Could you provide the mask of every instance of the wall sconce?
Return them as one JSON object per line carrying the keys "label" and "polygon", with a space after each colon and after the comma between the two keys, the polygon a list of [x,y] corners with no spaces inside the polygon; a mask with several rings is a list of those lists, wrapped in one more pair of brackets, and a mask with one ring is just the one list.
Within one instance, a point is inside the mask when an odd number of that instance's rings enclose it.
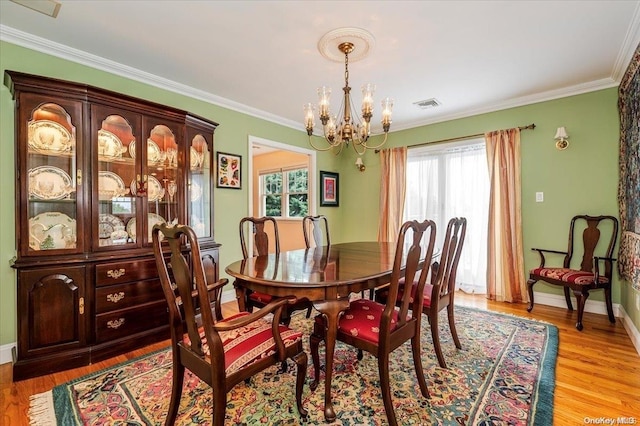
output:
{"label": "wall sconce", "polygon": [[567,148],[569,144],[568,139],[569,137],[566,131],[565,127],[560,127],[556,129],[558,130],[557,131],[554,139],[556,140],[556,148],[559,150],[563,150]]}
{"label": "wall sconce", "polygon": [[357,169],[361,172],[364,172],[366,168],[366,167],[363,162],[361,157],[358,157],[356,160],[355,164]]}

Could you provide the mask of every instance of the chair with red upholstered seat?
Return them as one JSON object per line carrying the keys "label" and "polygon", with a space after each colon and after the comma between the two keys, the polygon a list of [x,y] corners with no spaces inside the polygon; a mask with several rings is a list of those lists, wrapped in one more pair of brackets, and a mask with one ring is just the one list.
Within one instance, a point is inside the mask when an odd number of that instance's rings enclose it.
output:
{"label": "chair with red upholstered seat", "polygon": [[[431,221],[418,222],[413,220],[402,225],[398,239],[391,278],[388,289],[390,298],[388,304],[381,304],[373,300],[365,299],[351,300],[348,308],[340,318],[338,324],[337,339],[354,347],[372,354],[378,359],[378,367],[380,378],[380,386],[386,414],[390,425],[397,424],[391,396],[389,370],[389,354],[407,341],[411,341],[414,365],[421,392],[424,397],[429,396],[421,361],[420,338],[422,297],[411,298],[409,292],[405,292],[405,296],[397,309],[394,303],[398,294],[401,277],[405,274],[414,276],[419,273],[417,288],[421,296],[429,271],[429,262],[421,262],[422,259],[431,259],[435,238],[435,223]],[[320,374],[319,355],[319,344],[326,339],[326,319],[320,315],[315,318],[313,332],[310,338],[310,347],[315,373],[311,387],[313,391],[317,386]],[[325,374],[333,374],[329,370]]]}
{"label": "chair with red upholstered seat", "polygon": [[[267,256],[270,252],[279,255],[280,251],[280,242],[277,221],[272,217],[263,217],[259,218],[251,217],[246,217],[240,220],[239,229],[243,258],[246,259],[252,256]],[[248,312],[252,312],[255,307],[263,307],[269,303],[274,299],[271,295],[246,289],[244,302],[245,308]],[[295,304],[286,306],[283,310],[282,320],[284,324],[289,324],[291,312],[303,309],[307,309],[307,317],[309,317],[311,312],[311,303],[306,299],[299,299]],[[253,249],[250,254],[248,237],[253,235]],[[269,235],[273,236],[271,244]]]}
{"label": "chair with red upholstered seat", "polygon": [[[454,302],[456,276],[458,265],[465,239],[467,223],[466,218],[451,218],[448,223],[439,262],[434,262],[431,267],[431,282],[424,285],[422,311],[428,317],[434,349],[440,367],[447,368],[446,362],[441,348],[439,332],[439,312],[446,308],[450,331],[456,348],[463,349],[455,327]],[[376,300],[385,301],[387,296],[387,290],[383,289],[376,294]],[[411,290],[414,295],[417,288],[417,282],[413,281]],[[398,297],[398,303],[401,303],[401,292]]]}
{"label": "chair with red upholstered seat", "polygon": [[[172,392],[165,425],[171,425],[175,423],[182,392],[185,370],[188,369],[213,388],[212,425],[224,426],[228,392],[237,384],[250,378],[258,372],[291,358],[297,365],[295,392],[296,405],[301,416],[305,417],[307,413],[302,404],[302,389],[306,379],[307,357],[302,345],[302,334],[279,323],[283,308],[294,300],[282,298],[269,304],[262,309],[253,313],[243,312],[225,319],[221,318],[219,306],[221,289],[229,281],[225,279],[214,282],[207,282],[207,278],[212,276],[206,256],[201,256],[196,235],[190,227],[178,225],[159,224],[154,226],[152,233],[153,247],[161,285],[167,301],[170,321],[172,356]],[[169,253],[164,253],[160,233],[168,243]],[[188,259],[183,252],[187,247],[184,243],[188,244],[189,250]],[[264,317],[273,314],[270,321]]]}
{"label": "chair with red upholstered seat", "polygon": [[[578,314],[576,328],[581,331],[584,327],[582,322],[585,304],[590,290],[603,289],[609,321],[615,323],[612,304],[611,291],[614,258],[612,256],[618,233],[618,220],[612,216],[599,216],[577,215],[572,218],[570,223],[568,247],[567,251],[561,251],[532,248],[540,254],[541,263],[538,267],[530,271],[530,277],[527,281],[528,292],[530,301],[527,309],[529,313],[533,308],[534,302],[533,286],[539,280],[555,285],[563,287],[568,310],[573,311],[573,307],[570,295],[570,290],[575,295],[578,308]],[[545,253],[565,255],[562,267],[552,267],[546,266]],[[582,250],[583,256],[578,269],[572,265],[573,252]],[[574,239],[574,234],[579,231],[579,226],[583,226],[582,239],[582,247]],[[599,244],[600,238],[603,233],[607,236],[603,240],[603,244]],[[604,266],[604,271],[600,270],[601,261]]]}

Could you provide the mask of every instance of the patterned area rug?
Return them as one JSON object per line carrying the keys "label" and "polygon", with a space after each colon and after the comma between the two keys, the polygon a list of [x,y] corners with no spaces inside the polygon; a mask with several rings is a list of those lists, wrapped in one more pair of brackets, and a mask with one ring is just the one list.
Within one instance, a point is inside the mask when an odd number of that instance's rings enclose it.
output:
{"label": "patterned area rug", "polygon": [[[429,327],[424,323],[422,337],[423,363],[431,396],[428,400],[421,397],[412,361],[410,344],[406,344],[392,353],[390,371],[393,401],[399,423],[405,425],[545,425],[552,424],[558,336],[555,326],[522,318],[456,306],[457,329],[463,348],[458,351],[453,344],[446,320],[446,312],[442,312],[440,334],[448,369],[439,368],[433,351]],[[171,353],[165,349],[56,387],[51,391],[33,396],[30,411],[31,425],[163,425],[169,401],[171,382]],[[357,361],[357,351],[338,342],[332,388],[337,425],[383,425],[387,423],[379,387],[377,360],[366,352],[362,361]],[[249,384],[241,383],[229,393],[226,425],[290,425],[301,424],[294,402],[295,365],[289,361],[289,372],[282,373],[273,367],[254,377]],[[211,424],[211,389],[194,376],[186,378],[177,425]],[[324,424],[323,407],[324,388],[322,380],[314,393],[305,385],[303,399],[310,416],[303,424]],[[302,314],[294,316],[291,326],[302,330],[308,337],[313,323]],[[310,363],[307,376],[315,374]]]}

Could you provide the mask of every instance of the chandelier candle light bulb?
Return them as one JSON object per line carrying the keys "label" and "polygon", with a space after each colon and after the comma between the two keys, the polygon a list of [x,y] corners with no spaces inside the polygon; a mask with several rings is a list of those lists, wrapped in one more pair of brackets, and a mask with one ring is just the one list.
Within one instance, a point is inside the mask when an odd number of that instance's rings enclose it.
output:
{"label": "chandelier candle light bulb", "polygon": [[332,150],[335,154],[339,154],[345,146],[351,145],[358,155],[362,155],[368,149],[377,149],[386,143],[388,133],[390,129],[393,104],[393,100],[386,98],[382,101],[382,117],[381,121],[384,133],[384,139],[378,144],[374,146],[367,144],[370,134],[370,121],[373,116],[375,85],[368,83],[361,86],[362,96],[361,113],[359,117],[353,106],[351,98],[351,88],[349,84],[349,55],[353,53],[356,47],[362,48],[364,52],[356,60],[361,58],[369,51],[369,45],[373,40],[373,36],[364,30],[355,28],[346,28],[332,31],[328,33],[320,40],[319,49],[322,54],[332,60],[336,59],[326,49],[335,45],[329,46],[329,42],[337,42],[337,49],[344,55],[345,73],[344,71],[345,84],[343,88],[343,100],[337,115],[333,115],[330,110],[330,101],[331,89],[325,86],[318,88],[318,114],[323,127],[323,134],[326,145],[321,148],[315,145],[312,137],[315,123],[313,106],[309,103],[304,106],[304,120],[305,128],[309,137],[309,144],[318,151],[325,151]]}

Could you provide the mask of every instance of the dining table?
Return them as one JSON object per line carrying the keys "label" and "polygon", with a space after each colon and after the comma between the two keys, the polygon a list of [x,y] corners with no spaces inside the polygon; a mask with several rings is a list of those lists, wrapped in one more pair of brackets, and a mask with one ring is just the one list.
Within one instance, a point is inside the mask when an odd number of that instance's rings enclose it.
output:
{"label": "dining table", "polygon": [[247,291],[256,291],[277,297],[292,296],[309,299],[317,310],[326,317],[327,330],[325,344],[326,369],[325,380],[325,401],[324,414],[327,421],[332,422],[336,417],[331,398],[331,385],[334,353],[339,319],[341,315],[349,306],[350,295],[385,285],[390,281],[395,255],[396,243],[384,242],[347,242],[331,245],[286,251],[239,260],[227,266],[225,272],[236,279],[234,283],[239,309],[244,311]]}

